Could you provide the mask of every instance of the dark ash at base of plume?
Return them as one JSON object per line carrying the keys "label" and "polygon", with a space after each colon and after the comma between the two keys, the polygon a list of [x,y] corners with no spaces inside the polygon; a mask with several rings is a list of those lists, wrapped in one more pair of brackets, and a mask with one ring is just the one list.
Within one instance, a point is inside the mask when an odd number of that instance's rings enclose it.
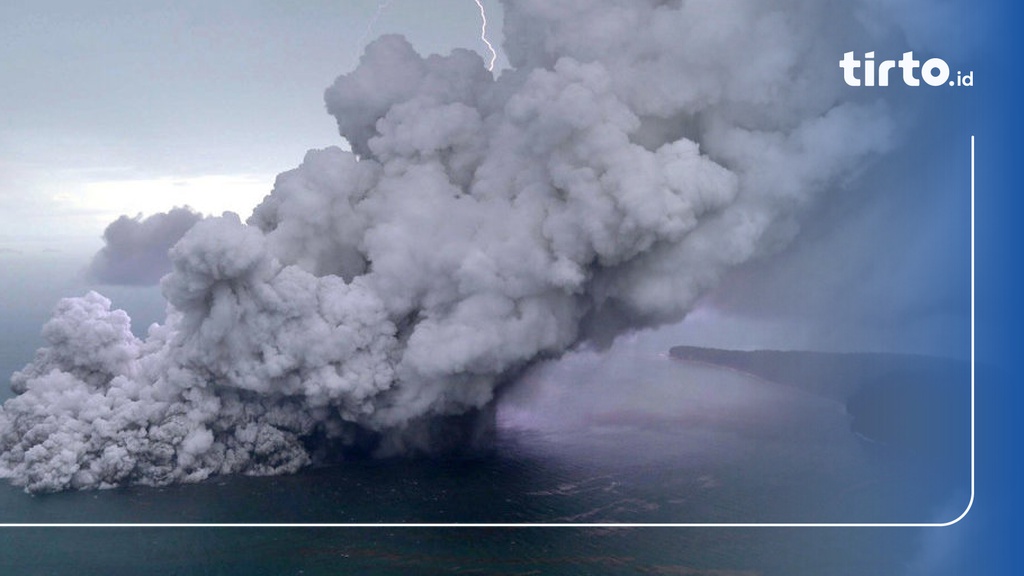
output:
{"label": "dark ash at base of plume", "polygon": [[493,402],[483,408],[475,409],[463,414],[420,418],[410,422],[399,429],[378,432],[354,425],[348,425],[340,436],[335,432],[330,432],[327,425],[320,423],[308,434],[300,438],[312,466],[328,466],[355,459],[402,457],[471,457],[489,454],[493,449],[496,436],[496,411]]}

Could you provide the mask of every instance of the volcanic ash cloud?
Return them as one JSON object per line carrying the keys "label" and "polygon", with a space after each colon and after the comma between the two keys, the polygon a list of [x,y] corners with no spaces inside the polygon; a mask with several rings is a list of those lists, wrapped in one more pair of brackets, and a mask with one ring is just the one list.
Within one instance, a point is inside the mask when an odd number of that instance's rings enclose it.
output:
{"label": "volcanic ash cloud", "polygon": [[105,246],[94,257],[87,271],[89,278],[105,284],[136,285],[153,285],[171,269],[167,255],[168,251],[203,216],[187,207],[179,207],[165,213],[158,213],[147,218],[122,216],[108,226],[103,235]]}
{"label": "volcanic ash cloud", "polygon": [[326,105],[352,149],[311,150],[299,167],[283,174],[246,224],[230,214],[197,222],[169,252],[174,270],[161,281],[169,316],[140,340],[131,334],[127,315],[97,293],[63,300],[43,330],[48,345],[11,381],[17,394],[0,410],[0,473],[31,492],[201,480],[213,474],[292,472],[332,451],[357,449],[381,455],[429,451],[452,444],[452,427],[443,424],[488,410],[499,387],[531,362],[588,341],[603,342],[626,330],[679,320],[725,269],[778,246],[791,236],[797,210],[817,195],[832,192],[868,158],[888,146],[888,123],[881,107],[842,101],[833,80],[839,34],[828,33],[842,4],[807,2],[526,1],[506,3],[504,50],[513,68],[494,78],[477,54],[464,50],[423,58],[400,36],[385,36],[368,46],[359,66],[326,89]]}

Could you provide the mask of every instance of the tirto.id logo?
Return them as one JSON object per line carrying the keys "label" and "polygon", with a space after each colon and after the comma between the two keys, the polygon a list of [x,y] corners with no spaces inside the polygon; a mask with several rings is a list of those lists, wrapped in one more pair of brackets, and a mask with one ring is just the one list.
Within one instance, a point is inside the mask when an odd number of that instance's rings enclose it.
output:
{"label": "tirto.id logo", "polygon": [[[912,51],[905,52],[900,60],[884,60],[876,65],[874,51],[865,53],[863,61],[854,58],[854,52],[845,52],[843,59],[839,61],[846,84],[853,87],[865,86],[869,87],[878,86],[882,87],[889,86],[890,73],[897,67],[901,70],[897,75],[901,77],[904,84],[913,87],[920,86],[922,79],[926,85],[935,87],[943,85],[973,87],[973,71],[969,71],[965,74],[958,70],[956,74],[956,79],[952,80],[949,66],[942,58],[931,58],[922,63],[915,59]],[[920,76],[916,75],[919,70]]]}

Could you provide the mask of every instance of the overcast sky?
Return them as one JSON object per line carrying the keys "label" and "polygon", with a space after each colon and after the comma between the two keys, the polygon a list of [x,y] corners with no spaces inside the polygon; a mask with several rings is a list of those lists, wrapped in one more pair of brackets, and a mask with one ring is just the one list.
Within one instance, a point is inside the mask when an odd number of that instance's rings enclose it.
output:
{"label": "overcast sky", "polygon": [[[231,209],[245,215],[271,188],[274,176],[297,165],[307,149],[343,144],[332,118],[324,112],[323,91],[338,75],[352,70],[366,41],[387,32],[403,33],[421,53],[446,53],[456,46],[487,52],[480,38],[480,14],[473,0],[437,0],[425,11],[423,3],[409,0],[318,2],[204,2],[188,0],[174,2],[80,1],[32,2],[15,0],[0,3],[0,76],[4,85],[0,98],[0,251],[95,251],[104,227],[121,214],[153,213],[186,203],[207,214]],[[495,0],[488,0],[491,39],[500,40],[500,8]]]}
{"label": "overcast sky", "polygon": [[[84,278],[83,270],[102,243],[103,229],[121,215],[151,214],[187,204],[209,215],[232,209],[244,217],[271,190],[275,176],[298,165],[308,149],[345,144],[324,107],[323,92],[338,76],[353,70],[365,44],[383,33],[403,33],[421,53],[446,53],[459,46],[487,54],[480,39],[480,14],[473,0],[434,0],[428,12],[419,0],[346,0],[330,2],[216,1],[135,2],[130,0],[41,2],[12,0],[0,2],[0,286],[0,381],[25,364],[40,343],[39,330],[59,298],[98,288],[131,313],[140,334],[150,322],[162,320],[163,305],[158,288],[98,286]],[[496,0],[483,0],[490,18],[489,37],[501,40],[501,12]]]}
{"label": "overcast sky", "polygon": [[[459,46],[487,55],[480,37],[480,15],[474,0],[411,0],[273,1],[79,2],[72,0],[46,2],[0,1],[0,111],[0,279],[5,287],[1,310],[24,312],[17,330],[5,324],[2,344],[24,347],[10,354],[23,363],[35,341],[25,343],[22,334],[35,334],[59,295],[81,294],[81,278],[54,283],[55,274],[26,267],[43,265],[34,257],[63,258],[60,268],[69,276],[76,274],[102,245],[102,230],[120,215],[153,214],[186,204],[208,215],[231,209],[244,217],[271,189],[275,176],[298,165],[308,149],[344,144],[323,104],[323,91],[338,76],[353,70],[365,43],[384,33],[403,33],[420,53],[447,53]],[[872,262],[881,270],[870,277],[890,279],[887,270],[912,270],[901,261],[922,262],[916,253],[886,250],[881,255],[849,248],[851,238],[883,238],[892,231],[904,232],[905,213],[886,209],[866,210],[842,236],[835,235],[796,264],[770,265],[781,272],[746,283],[741,269],[712,306],[699,309],[684,326],[666,336],[666,344],[681,342],[743,347],[830,345],[802,317],[821,318],[821,310],[834,308],[834,297],[802,282],[809,270],[817,277],[829,277],[826,270],[851,262]],[[878,3],[878,10],[898,15],[909,43],[926,47],[940,45],[942,55],[963,59],[972,43],[962,38],[966,13],[928,23],[914,16],[924,4],[948,7],[948,1],[907,0]],[[891,286],[836,272],[831,284],[866,286],[886,302],[920,300],[917,283],[905,282],[907,297],[896,298]],[[108,287],[102,289],[136,317],[157,320],[162,306],[151,289],[152,309],[133,309],[128,290],[121,298]],[[965,171],[964,140],[950,140],[947,134],[929,134],[920,141],[948,141],[950,165]],[[499,0],[486,0],[491,42],[500,47],[502,21]],[[942,221],[921,238],[947,238],[949,227]],[[908,324],[888,306],[878,305],[876,314]],[[855,346],[890,347],[889,343],[864,337]],[[830,321],[841,338],[849,324]],[[911,191],[927,183],[917,180],[898,189]],[[53,285],[41,292],[38,279],[47,279]],[[845,316],[864,316],[852,304]],[[929,179],[955,181],[942,172]],[[929,322],[919,331],[937,333]],[[877,197],[896,196],[885,189]],[[498,68],[505,63],[499,47]]]}

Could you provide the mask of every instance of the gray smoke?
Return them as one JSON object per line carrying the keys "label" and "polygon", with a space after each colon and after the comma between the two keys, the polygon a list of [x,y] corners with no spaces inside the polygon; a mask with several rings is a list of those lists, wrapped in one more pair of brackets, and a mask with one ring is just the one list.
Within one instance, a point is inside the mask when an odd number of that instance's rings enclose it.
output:
{"label": "gray smoke", "polygon": [[523,0],[505,3],[505,52],[513,68],[494,79],[478,55],[464,50],[423,58],[400,36],[386,36],[369,45],[357,69],[337,79],[324,98],[352,152],[334,148],[310,151],[301,166],[283,174],[246,224],[232,214],[200,221],[169,251],[174,270],[162,282],[169,315],[141,341],[132,335],[127,316],[99,294],[63,300],[43,331],[49,346],[11,380],[17,393],[0,411],[0,473],[30,491],[195,481],[216,473],[274,474],[298,470],[329,446],[391,454],[433,450],[463,416],[487,412],[499,387],[530,363],[586,342],[602,343],[629,329],[678,321],[726,269],[783,245],[795,233],[795,217],[815,197],[837,193],[866,161],[889,146],[889,123],[882,105],[844,101],[835,72],[853,17],[847,2],[792,1]]}
{"label": "gray smoke", "polygon": [[152,285],[157,283],[161,277],[172,270],[167,251],[203,216],[188,207],[177,207],[165,213],[155,214],[144,219],[139,215],[135,217],[121,216],[106,228],[103,235],[104,246],[93,259],[87,271],[88,277],[104,284],[127,285]]}

